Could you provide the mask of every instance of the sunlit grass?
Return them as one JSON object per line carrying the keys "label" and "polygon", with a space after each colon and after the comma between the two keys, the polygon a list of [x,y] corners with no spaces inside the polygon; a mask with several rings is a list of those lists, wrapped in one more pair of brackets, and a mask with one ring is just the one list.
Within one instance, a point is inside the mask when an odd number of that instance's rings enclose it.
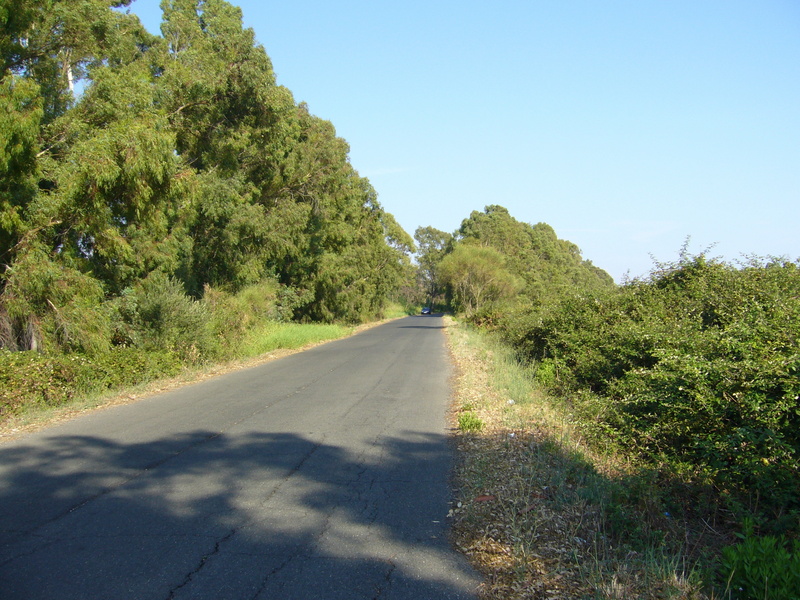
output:
{"label": "sunlit grass", "polygon": [[384,318],[389,319],[393,319],[415,314],[418,314],[418,307],[413,307],[405,306],[397,302],[388,302],[383,311]]}
{"label": "sunlit grass", "polygon": [[334,324],[307,324],[268,322],[248,332],[245,339],[242,343],[239,355],[242,358],[253,358],[280,349],[286,349],[291,350],[347,336],[353,332],[353,328]]}

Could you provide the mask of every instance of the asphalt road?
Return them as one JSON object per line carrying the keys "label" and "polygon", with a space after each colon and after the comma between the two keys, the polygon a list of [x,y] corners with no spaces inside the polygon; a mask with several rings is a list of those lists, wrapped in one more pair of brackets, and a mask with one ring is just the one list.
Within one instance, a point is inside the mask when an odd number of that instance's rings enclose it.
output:
{"label": "asphalt road", "polygon": [[479,579],[447,541],[448,478],[452,455],[446,435],[449,365],[440,317],[408,317],[308,351],[129,404],[96,412],[0,446],[0,596],[1,600],[190,599],[405,599],[474,598]]}

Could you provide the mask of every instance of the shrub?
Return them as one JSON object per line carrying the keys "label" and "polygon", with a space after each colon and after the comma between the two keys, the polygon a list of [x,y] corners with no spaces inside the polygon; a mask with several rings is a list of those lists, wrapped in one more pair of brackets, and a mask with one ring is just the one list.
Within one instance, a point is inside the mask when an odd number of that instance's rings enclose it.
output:
{"label": "shrub", "polygon": [[145,350],[175,352],[185,360],[193,362],[215,353],[215,342],[210,325],[210,314],[206,305],[187,296],[181,284],[173,278],[156,271],[125,292],[119,302],[118,309],[122,323],[116,335],[123,345],[131,345]]}
{"label": "shrub", "polygon": [[734,600],[800,600],[800,544],[796,543],[792,546],[782,537],[767,536],[761,537],[753,535],[751,526],[740,543],[724,548],[722,554],[722,584],[726,590],[725,597]]}
{"label": "shrub", "polygon": [[473,411],[466,411],[458,414],[458,426],[461,431],[470,432],[479,431],[483,429],[484,423]]}
{"label": "shrub", "polygon": [[738,268],[699,256],[659,270],[648,280],[631,282],[612,292],[566,298],[546,309],[523,311],[504,327],[507,336],[526,359],[538,363],[541,381],[574,397],[576,414],[593,421],[592,427],[611,436],[641,456],[695,479],[712,482],[736,509],[755,508],[778,529],[797,527],[796,517],[800,508],[800,472],[796,463],[800,447],[800,271],[796,264],[778,260],[754,261]]}
{"label": "shrub", "polygon": [[538,383],[546,388],[552,388],[556,385],[557,377],[557,367],[556,362],[552,359],[545,359],[539,362],[535,370],[535,379]]}
{"label": "shrub", "polygon": [[2,295],[2,308],[0,312],[0,346],[11,350],[48,349],[80,352],[90,354],[102,353],[109,349],[112,335],[111,316],[107,306],[103,304],[104,292],[100,282],[70,266],[53,260],[47,252],[40,248],[33,246],[20,255],[5,275],[6,283]]}
{"label": "shrub", "polygon": [[87,360],[81,356],[70,360],[60,356],[48,357],[33,351],[13,352],[6,350],[0,350],[0,417],[4,418],[19,411],[24,406],[31,404],[57,405],[74,397],[82,368]]}
{"label": "shrub", "polygon": [[182,368],[180,359],[173,353],[145,351],[133,348],[115,348],[107,353],[91,357],[77,354],[67,355],[55,354],[47,355],[34,352],[13,352],[0,349],[0,420],[17,413],[29,406],[59,406],[81,395],[122,388],[178,374]]}
{"label": "shrub", "polygon": [[300,296],[293,288],[281,285],[273,279],[266,279],[261,282],[247,287],[234,294],[208,286],[204,291],[203,302],[210,314],[210,329],[219,346],[219,356],[224,357],[233,357],[242,355],[242,347],[252,335],[254,331],[279,323],[288,323],[297,304],[300,300]]}

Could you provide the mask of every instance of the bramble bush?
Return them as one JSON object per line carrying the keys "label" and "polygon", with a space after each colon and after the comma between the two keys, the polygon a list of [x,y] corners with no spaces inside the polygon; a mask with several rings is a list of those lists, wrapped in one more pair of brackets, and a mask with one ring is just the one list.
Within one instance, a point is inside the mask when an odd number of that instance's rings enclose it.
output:
{"label": "bramble bush", "polygon": [[79,354],[42,354],[34,351],[16,352],[0,349],[0,421],[31,406],[56,406],[66,403],[77,396],[118,389],[178,374],[183,367],[180,358],[175,353],[146,351],[140,349],[119,347],[103,354],[91,356]]}
{"label": "bramble bush", "polygon": [[740,267],[700,257],[683,257],[679,263],[662,265],[645,280],[634,280],[613,291],[568,297],[546,308],[511,314],[502,327],[507,337],[524,356],[538,366],[537,378],[571,397],[577,416],[649,461],[668,465],[675,473],[697,482],[713,484],[739,514],[750,512],[775,531],[798,531],[797,517],[800,512],[800,472],[797,465],[800,446],[800,270],[797,263],[781,260],[753,260]]}
{"label": "bramble bush", "polygon": [[139,281],[132,289],[126,290],[117,305],[119,314],[117,335],[122,344],[152,351],[176,352],[185,360],[195,362],[215,353],[215,340],[210,326],[211,316],[207,305],[186,295],[181,283],[163,273],[156,271]]}

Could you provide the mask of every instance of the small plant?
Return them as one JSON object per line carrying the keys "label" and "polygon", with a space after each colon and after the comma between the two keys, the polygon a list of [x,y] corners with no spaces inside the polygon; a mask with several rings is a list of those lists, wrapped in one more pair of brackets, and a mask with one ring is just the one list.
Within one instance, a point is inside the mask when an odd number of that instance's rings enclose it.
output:
{"label": "small plant", "polygon": [[538,365],[535,372],[535,378],[538,383],[546,388],[550,388],[554,386],[557,380],[556,365],[552,359],[543,359]]}
{"label": "small plant", "polygon": [[770,536],[759,537],[753,534],[751,522],[745,522],[745,535],[740,543],[723,549],[722,563],[726,589],[724,597],[733,600],[800,600],[800,545],[796,542],[790,551],[786,538]]}
{"label": "small plant", "polygon": [[476,432],[482,430],[484,426],[483,420],[471,411],[466,411],[459,414],[458,419],[459,430],[467,432]]}

